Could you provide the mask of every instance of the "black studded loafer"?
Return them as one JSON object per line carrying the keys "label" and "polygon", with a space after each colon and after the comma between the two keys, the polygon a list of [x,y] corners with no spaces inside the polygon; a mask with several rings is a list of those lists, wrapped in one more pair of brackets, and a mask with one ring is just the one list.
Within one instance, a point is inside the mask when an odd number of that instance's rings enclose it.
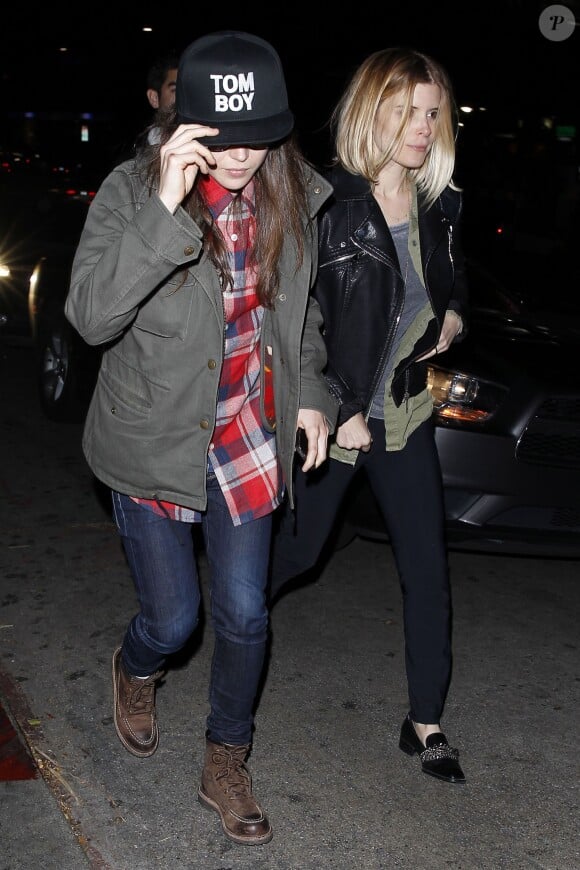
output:
{"label": "black studded loafer", "polygon": [[427,735],[425,747],[419,738],[409,715],[408,714],[402,725],[399,744],[400,749],[409,755],[419,754],[423,773],[453,783],[465,783],[466,779],[458,761],[459,755],[458,750],[450,747],[444,734],[440,732]]}

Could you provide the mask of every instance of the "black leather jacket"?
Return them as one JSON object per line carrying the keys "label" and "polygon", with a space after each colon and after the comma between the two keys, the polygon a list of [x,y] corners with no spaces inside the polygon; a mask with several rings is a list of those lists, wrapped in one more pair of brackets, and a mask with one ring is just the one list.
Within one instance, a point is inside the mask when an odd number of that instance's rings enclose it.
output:
{"label": "black leather jacket", "polygon": [[[332,391],[340,402],[339,425],[358,412],[367,413],[390,351],[404,299],[404,284],[394,244],[386,222],[367,181],[336,167],[327,176],[335,191],[319,219],[319,271],[314,293],[322,309],[328,357],[326,376]],[[461,209],[461,195],[448,187],[428,211],[419,199],[419,232],[421,257],[426,288],[435,316],[423,337],[418,340],[411,354],[400,362],[393,375],[392,392],[395,403],[398,407],[405,397],[419,394],[426,386],[427,361],[414,362],[415,359],[436,346],[447,308],[456,311],[463,319],[463,329],[457,339],[462,339],[467,331],[467,290],[457,225]]]}

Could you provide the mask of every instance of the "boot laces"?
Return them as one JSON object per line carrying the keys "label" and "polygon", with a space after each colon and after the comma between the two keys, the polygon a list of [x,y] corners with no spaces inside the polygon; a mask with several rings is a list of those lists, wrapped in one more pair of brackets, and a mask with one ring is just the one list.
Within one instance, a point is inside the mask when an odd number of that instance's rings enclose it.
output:
{"label": "boot laces", "polygon": [[132,677],[130,681],[130,688],[128,702],[128,707],[132,713],[151,713],[154,707],[156,681],[161,674],[156,673],[144,680]]}
{"label": "boot laces", "polygon": [[233,797],[242,797],[251,794],[251,780],[250,775],[244,763],[247,746],[229,748],[225,747],[214,754],[214,762],[223,767],[216,775],[216,781],[220,782],[225,791]]}

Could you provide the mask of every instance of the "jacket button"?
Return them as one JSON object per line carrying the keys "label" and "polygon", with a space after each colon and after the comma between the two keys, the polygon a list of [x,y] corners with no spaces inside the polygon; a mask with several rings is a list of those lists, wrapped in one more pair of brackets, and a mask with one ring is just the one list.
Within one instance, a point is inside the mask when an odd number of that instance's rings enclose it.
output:
{"label": "jacket button", "polygon": [[278,295],[278,297],[279,301],[284,302],[287,300],[287,295],[283,292]]}
{"label": "jacket button", "polygon": [[191,246],[186,246],[184,249],[184,255],[187,256],[191,256],[194,252],[194,248]]}
{"label": "jacket button", "polygon": [[313,188],[315,194],[320,194],[322,188],[319,186],[317,186]]}
{"label": "jacket button", "polygon": [[209,422],[207,419],[203,418],[200,422],[200,428],[207,430],[209,427]]}
{"label": "jacket button", "polygon": [[114,415],[116,414],[116,410],[117,410],[115,406],[112,406],[110,410],[111,414]]}
{"label": "jacket button", "polygon": [[214,370],[216,368],[217,364],[217,363],[214,359],[210,359],[209,361],[208,359],[208,367],[210,370]]}

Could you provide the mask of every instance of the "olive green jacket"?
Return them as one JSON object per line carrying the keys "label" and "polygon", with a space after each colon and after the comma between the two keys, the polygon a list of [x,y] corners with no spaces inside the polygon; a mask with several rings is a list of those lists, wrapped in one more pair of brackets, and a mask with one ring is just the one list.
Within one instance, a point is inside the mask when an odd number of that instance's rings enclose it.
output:
{"label": "olive green jacket", "polygon": [[[70,289],[64,306],[67,318],[89,345],[104,345],[101,367],[84,428],[82,449],[95,476],[116,491],[145,498],[165,500],[202,511],[206,506],[207,455],[216,417],[218,387],[224,352],[224,308],[217,272],[203,249],[201,230],[181,206],[171,215],[156,193],[148,190],[132,160],[121,164],[106,177],[90,207],[73,263]],[[280,264],[280,288],[273,310],[265,310],[262,331],[261,349],[271,348],[276,412],[275,431],[278,454],[292,505],[292,469],[298,408],[316,409],[326,416],[333,432],[338,406],[321,374],[326,361],[320,310],[310,293],[317,271],[317,212],[332,190],[329,184],[309,167],[309,219],[305,226],[305,256],[297,272],[294,246],[288,240]]]}

